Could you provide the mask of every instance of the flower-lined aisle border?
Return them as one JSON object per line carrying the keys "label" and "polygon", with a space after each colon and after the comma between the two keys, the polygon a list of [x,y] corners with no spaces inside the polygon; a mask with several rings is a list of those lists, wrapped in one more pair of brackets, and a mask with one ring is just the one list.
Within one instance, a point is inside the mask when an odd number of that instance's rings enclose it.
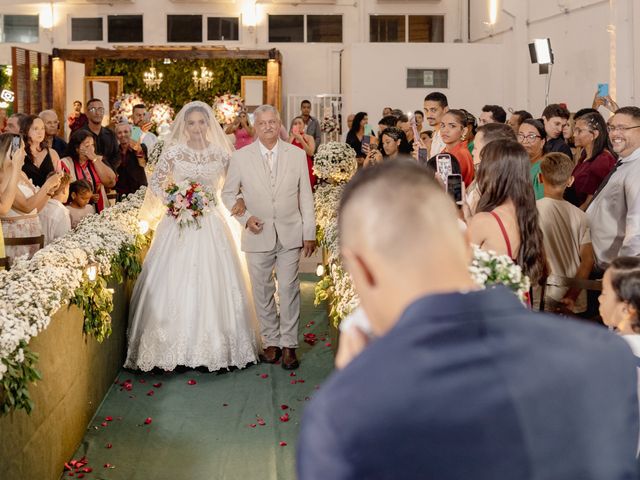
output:
{"label": "flower-lined aisle border", "polygon": [[146,190],[143,188],[123,201],[97,215],[86,216],[75,230],[55,241],[35,254],[32,259],[18,258],[10,271],[0,271],[0,414],[21,408],[30,413],[33,407],[27,386],[41,377],[36,369],[37,355],[29,349],[29,341],[47,328],[53,315],[66,303],[77,305],[84,313],[84,331],[101,342],[111,334],[112,290],[107,288],[107,281],[112,279],[120,281],[125,277],[135,278],[141,269],[140,252],[150,242],[151,234],[143,235],[137,218]]}

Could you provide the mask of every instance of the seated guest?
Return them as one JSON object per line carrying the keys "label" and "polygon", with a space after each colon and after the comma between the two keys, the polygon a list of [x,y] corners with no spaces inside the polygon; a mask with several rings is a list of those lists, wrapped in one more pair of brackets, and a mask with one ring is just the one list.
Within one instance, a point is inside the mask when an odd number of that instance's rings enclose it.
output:
{"label": "seated guest", "polygon": [[67,120],[69,128],[71,133],[83,127],[88,123],[88,119],[86,115],[82,111],[82,102],[78,100],[73,102],[73,112],[69,116]]}
{"label": "seated guest", "polygon": [[401,157],[410,157],[412,150],[402,130],[396,127],[391,127],[386,129],[382,132],[380,140],[382,147],[382,152],[378,149],[371,149],[364,162],[365,167],[389,160],[395,160]]}
{"label": "seated guest", "polygon": [[577,118],[574,130],[574,143],[581,151],[578,162],[573,171],[574,183],[566,190],[565,198],[580,209],[586,210],[596,190],[616,164],[616,158],[611,152],[611,146],[606,124],[599,112],[594,113],[587,113]]}
{"label": "seated guest", "polygon": [[63,168],[70,174],[72,181],[83,179],[90,183],[94,194],[91,202],[99,213],[105,208],[109,206],[105,188],[113,188],[116,184],[116,175],[112,169],[105,164],[102,156],[96,154],[95,149],[94,137],[92,133],[84,129],[80,129],[71,135],[68,146],[67,156],[62,159]]}
{"label": "seated guest", "polygon": [[[345,368],[334,373],[305,407],[297,449],[297,471],[299,480],[422,479],[453,480],[577,479],[588,480],[635,478],[638,419],[636,361],[623,340],[596,326],[553,318],[525,310],[517,297],[503,287],[478,290],[468,271],[469,249],[458,226],[455,207],[439,185],[415,163],[397,161],[362,170],[345,187],[338,212],[341,253],[364,310],[378,339],[364,348]],[[522,153],[522,182],[527,184],[527,154]]]}
{"label": "seated guest", "polygon": [[45,246],[57,238],[64,236],[71,228],[71,223],[69,211],[64,204],[68,201],[70,176],[66,173],[61,177],[59,186],[54,192],[43,209],[39,214],[39,218],[43,233],[45,237]]}
{"label": "seated guest", "polygon": [[467,147],[466,138],[469,129],[467,126],[467,117],[465,113],[459,110],[452,110],[447,111],[442,117],[439,133],[445,145],[444,150],[440,153],[448,153],[455,156],[460,165],[461,172],[465,186],[470,185],[474,177],[473,159]]}
{"label": "seated guest", "polygon": [[48,147],[53,149],[57,153],[59,158],[61,158],[65,155],[67,144],[63,139],[58,136],[60,125],[57,114],[54,110],[44,110],[38,115],[44,123],[45,131],[45,140]]}
{"label": "seated guest", "polygon": [[291,123],[288,142],[305,151],[307,158],[307,162],[310,182],[312,189],[315,185],[317,180],[313,172],[313,158],[316,148],[315,140],[313,136],[305,133],[305,128],[304,119],[300,116],[294,118]]}
{"label": "seated guest", "polygon": [[528,119],[532,119],[534,117],[530,113],[524,110],[513,111],[507,123],[514,131],[517,135],[519,131],[519,128],[523,121]]}
{"label": "seated guest", "polygon": [[550,104],[543,110],[542,117],[546,134],[546,142],[544,148],[544,153],[555,152],[561,152],[573,159],[573,154],[570,147],[566,142],[563,136],[563,131],[570,117],[570,113],[564,105],[556,104]]}
{"label": "seated guest", "polygon": [[[593,254],[587,217],[583,211],[563,199],[564,189],[572,184],[573,160],[561,153],[548,153],[541,160],[541,179],[544,189],[544,198],[537,201],[539,223],[543,236],[543,242],[549,273],[563,277],[587,280],[593,267]],[[545,294],[545,309],[551,311],[565,311],[578,314],[584,312],[587,307],[586,291],[572,288],[547,286]]]}
{"label": "seated guest", "polygon": [[[25,155],[24,148],[20,148],[16,151],[12,151],[12,145],[14,138],[20,139],[19,135],[4,133],[0,135],[0,216],[6,215],[11,209],[16,193],[18,186],[18,182],[22,173],[22,169]],[[3,236],[2,229],[0,229],[0,258],[5,257],[4,241]]]}
{"label": "seated guest", "polygon": [[93,195],[93,189],[90,183],[83,179],[71,182],[69,189],[69,196],[70,200],[67,206],[70,216],[71,224],[71,228],[75,228],[84,217],[96,213],[95,208],[92,204],[89,203]]}
{"label": "seated guest", "polygon": [[134,193],[142,186],[147,186],[147,181],[146,174],[144,169],[146,165],[147,153],[146,145],[133,141],[131,137],[131,126],[127,123],[121,123],[115,126],[115,132],[119,142],[120,160],[116,173],[117,177],[115,188],[119,197]]}
{"label": "seated guest", "polygon": [[543,155],[546,138],[546,132],[542,123],[539,120],[529,119],[522,122],[517,136],[519,143],[523,145],[529,156],[530,162],[530,176],[533,186],[536,200],[543,198],[544,194],[542,185],[539,180],[540,166],[540,161]]}
{"label": "seated guest", "polygon": [[368,115],[364,112],[358,112],[355,116],[346,138],[346,143],[354,149],[356,153],[356,158],[358,159],[358,163],[362,163],[367,153],[362,151],[362,143],[365,133],[365,126],[368,122]]}
{"label": "seated guest", "polygon": [[506,112],[501,106],[497,105],[485,105],[482,109],[479,119],[479,125],[481,126],[486,125],[492,123],[506,123]]}
{"label": "seated guest", "polygon": [[468,232],[471,243],[478,245],[482,249],[506,255],[519,265],[534,286],[544,271],[544,261],[542,233],[538,225],[538,215],[529,177],[528,156],[523,147],[516,142],[508,140],[496,140],[486,145],[481,152],[481,167],[478,173],[477,181],[481,196],[476,209],[476,213],[468,223]]}
{"label": "seated guest", "polygon": [[608,128],[614,153],[618,155],[618,161],[610,173],[597,189],[587,210],[596,262],[599,269],[604,270],[615,257],[622,256],[640,256],[640,107],[629,106],[620,108],[609,121]]}
{"label": "seated guest", "polygon": [[61,170],[60,159],[56,151],[50,148],[47,143],[45,137],[45,127],[42,119],[34,115],[27,116],[23,122],[26,156],[23,170],[31,180],[35,186],[39,187],[43,186],[50,173]]}

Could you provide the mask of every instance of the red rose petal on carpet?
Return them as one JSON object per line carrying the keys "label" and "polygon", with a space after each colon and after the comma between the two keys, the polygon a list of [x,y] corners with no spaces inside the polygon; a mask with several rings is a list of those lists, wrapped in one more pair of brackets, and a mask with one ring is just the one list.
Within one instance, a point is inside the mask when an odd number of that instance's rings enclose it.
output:
{"label": "red rose petal on carpet", "polygon": [[160,388],[162,385],[162,383],[160,382],[156,383],[155,384],[154,382],[153,387],[158,388]]}
{"label": "red rose petal on carpet", "polygon": [[263,426],[267,425],[266,424],[265,420],[261,418],[258,418],[257,421],[258,425]]}
{"label": "red rose petal on carpet", "polygon": [[109,422],[113,421],[113,417],[112,416],[108,416],[104,418],[106,419],[105,420]]}
{"label": "red rose petal on carpet", "polygon": [[197,384],[196,380],[192,379],[190,379],[187,383],[192,386],[192,385],[196,385]]}
{"label": "red rose petal on carpet", "polygon": [[268,378],[268,374],[264,373],[259,376],[263,379],[264,379]]}
{"label": "red rose petal on carpet", "polygon": [[287,443],[283,441],[280,441],[279,444],[282,447],[287,446]]}
{"label": "red rose petal on carpet", "polygon": [[112,448],[112,444],[111,443],[107,443],[105,447],[108,449],[111,449]]}
{"label": "red rose petal on carpet", "polygon": [[147,417],[144,422],[144,424],[148,425],[152,423],[152,419],[151,417]]}
{"label": "red rose petal on carpet", "polygon": [[255,424],[249,424],[249,427],[254,428],[258,425]]}
{"label": "red rose petal on carpet", "polygon": [[279,407],[283,410],[286,410],[290,408],[288,407],[290,406],[283,404]]}
{"label": "red rose petal on carpet", "polygon": [[109,424],[105,421],[101,423],[101,426],[105,427]]}
{"label": "red rose petal on carpet", "polygon": [[153,391],[155,390],[149,390],[151,391],[147,392],[147,396],[153,396],[155,392]]}
{"label": "red rose petal on carpet", "polygon": [[287,413],[281,416],[280,417],[280,421],[283,422],[288,422],[290,419],[289,414]]}

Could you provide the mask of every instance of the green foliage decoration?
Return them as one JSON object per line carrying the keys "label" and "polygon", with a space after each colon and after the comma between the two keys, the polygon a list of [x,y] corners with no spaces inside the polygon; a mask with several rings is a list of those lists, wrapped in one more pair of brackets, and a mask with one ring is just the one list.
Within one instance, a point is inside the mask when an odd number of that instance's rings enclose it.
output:
{"label": "green foliage decoration", "polygon": [[21,362],[14,357],[1,359],[2,363],[8,368],[0,382],[0,413],[4,415],[15,409],[23,409],[30,414],[33,408],[33,402],[29,395],[28,384],[36,381],[42,378],[40,374],[35,367],[38,359],[38,355],[30,350],[26,342],[21,341],[19,348],[25,359]]}

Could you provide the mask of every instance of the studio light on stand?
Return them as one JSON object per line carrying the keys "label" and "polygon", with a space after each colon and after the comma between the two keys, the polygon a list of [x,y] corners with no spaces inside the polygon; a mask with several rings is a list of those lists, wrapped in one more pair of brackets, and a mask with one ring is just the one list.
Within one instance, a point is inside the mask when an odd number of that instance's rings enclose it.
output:
{"label": "studio light on stand", "polygon": [[549,102],[549,96],[552,67],[554,63],[554,56],[549,38],[545,38],[543,39],[534,39],[532,43],[529,44],[529,50],[531,59],[531,63],[539,65],[539,73],[542,75],[547,74],[547,80],[545,90],[545,107]]}

